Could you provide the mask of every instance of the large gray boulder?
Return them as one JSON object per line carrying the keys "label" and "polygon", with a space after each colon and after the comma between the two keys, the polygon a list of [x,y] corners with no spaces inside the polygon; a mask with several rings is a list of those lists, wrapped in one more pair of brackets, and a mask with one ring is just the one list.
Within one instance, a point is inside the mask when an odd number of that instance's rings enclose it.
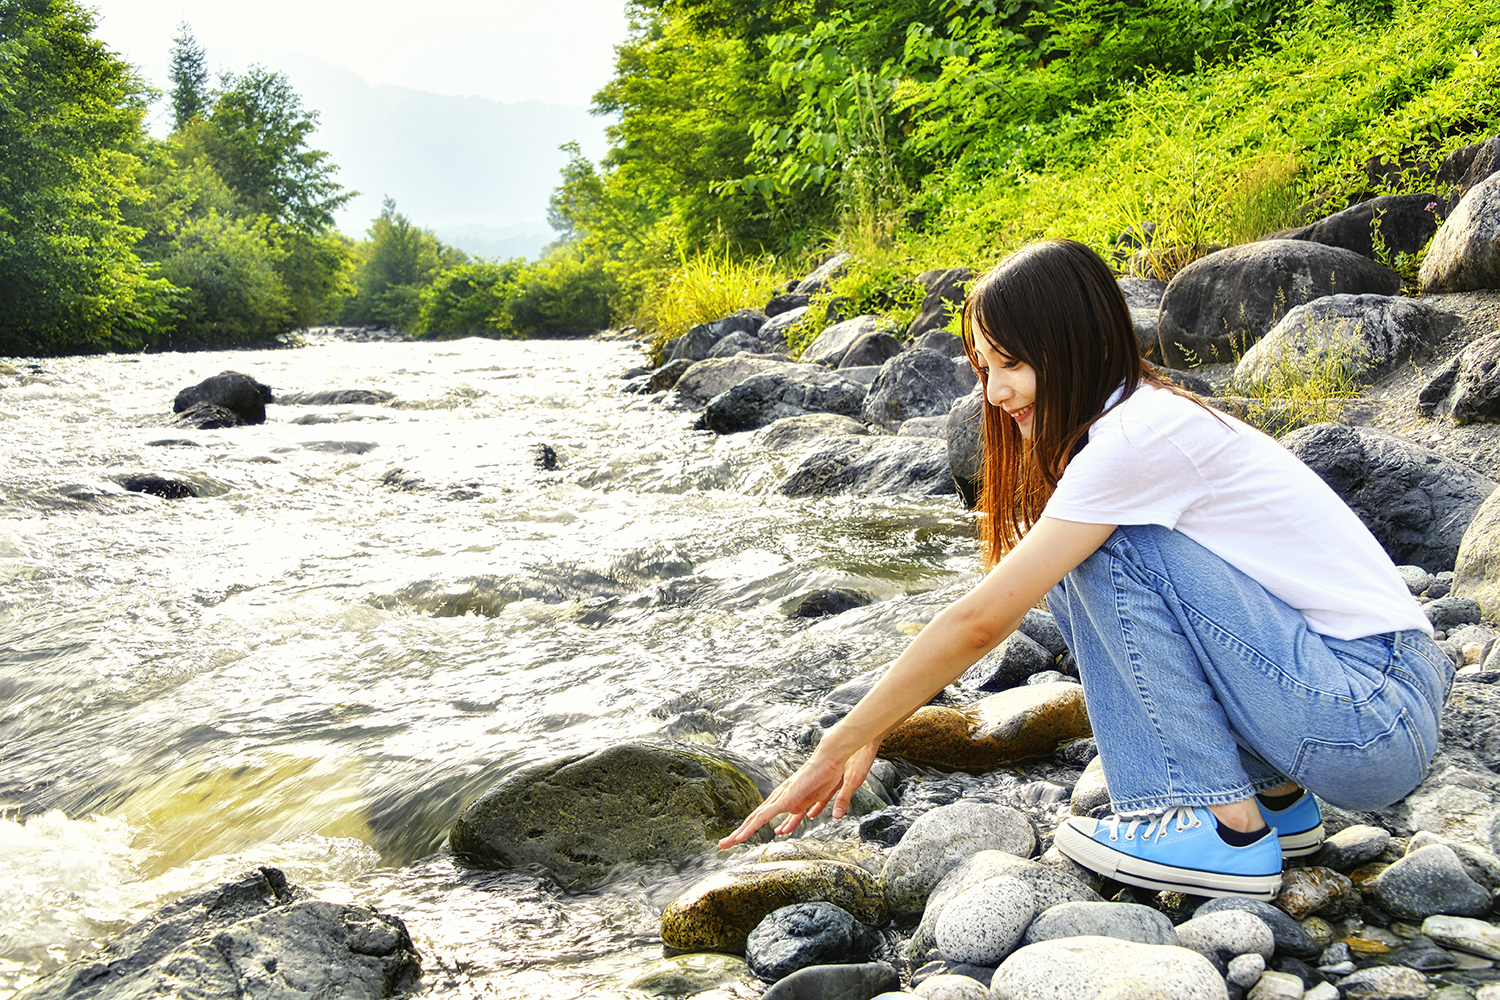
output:
{"label": "large gray boulder", "polygon": [[712,350],[721,340],[735,333],[756,334],[766,323],[768,317],[756,310],[744,309],[716,320],[693,327],[684,335],[668,342],[664,349],[664,360],[674,360],[684,358],[695,361],[709,357]]}
{"label": "large gray boulder", "polygon": [[912,417],[947,415],[954,402],[970,391],[971,384],[965,382],[953,359],[930,350],[915,350],[906,352],[887,361],[871,385],[863,406],[863,415],[867,421],[890,430],[898,428],[901,422]]}
{"label": "large gray boulder", "polygon": [[1480,506],[1464,533],[1456,559],[1452,595],[1477,601],[1493,619],[1500,610],[1500,490],[1490,494]]}
{"label": "large gray boulder", "polygon": [[1482,474],[1418,444],[1382,431],[1324,422],[1294,431],[1281,438],[1283,444],[1322,478],[1347,503],[1398,565],[1417,565],[1433,573],[1453,567],[1464,532],[1486,498],[1495,490],[1496,484]]}
{"label": "large gray boulder", "polygon": [[463,810],[450,834],[450,845],[457,856],[480,866],[540,870],[566,889],[583,890],[604,883],[618,865],[679,861],[708,848],[732,830],[763,800],[754,782],[732,762],[704,747],[627,743],[586,755],[575,755],[523,768],[504,777]]}
{"label": "large gray boulder", "polygon": [[1500,288],[1500,174],[1493,174],[1476,185],[1462,199],[1439,229],[1422,264],[1420,275],[1423,293],[1469,291]]}
{"label": "large gray boulder", "polygon": [[202,404],[220,408],[234,414],[239,422],[248,425],[265,423],[265,405],[274,401],[271,388],[246,375],[231,371],[224,371],[197,384],[183,389],[175,396],[173,411],[180,414]]}
{"label": "large gray boulder", "polygon": [[864,335],[854,341],[841,357],[836,367],[843,369],[883,365],[886,361],[902,352],[903,346],[893,335],[883,331],[875,331]]}
{"label": "large gray boulder", "polygon": [[916,277],[916,281],[927,291],[916,316],[906,330],[906,339],[913,340],[930,331],[940,331],[945,328],[953,314],[962,308],[968,286],[977,275],[973,270],[965,267],[957,267],[952,269],[923,272]]}
{"label": "large gray boulder", "polygon": [[678,378],[664,405],[682,409],[701,409],[713,398],[754,375],[769,372],[781,372],[793,374],[803,371],[806,367],[795,362],[745,356],[707,359],[691,364]]}
{"label": "large gray boulder", "polygon": [[722,434],[756,429],[784,418],[814,413],[831,413],[851,417],[859,416],[866,391],[864,386],[816,366],[801,366],[802,372],[768,372],[751,376],[710,400],[704,410],[703,427]]}
{"label": "large gray boulder", "polygon": [[803,350],[800,360],[807,363],[838,367],[844,356],[855,343],[865,336],[889,330],[889,322],[885,317],[873,314],[858,316],[827,327]]}
{"label": "large gray boulder", "polygon": [[1346,249],[1373,260],[1377,257],[1375,238],[1377,232],[1390,260],[1398,252],[1414,254],[1422,250],[1438,228],[1443,212],[1442,201],[1433,193],[1379,196],[1359,203],[1309,225],[1277,234],[1274,238],[1303,240]]}
{"label": "large gray boulder", "polygon": [[1242,355],[1294,306],[1337,293],[1395,295],[1402,286],[1397,273],[1350,250],[1295,240],[1274,239],[1227,248],[1190,263],[1174,276],[1162,298],[1159,331],[1160,354],[1167,367],[1183,369],[1206,363],[1229,362]]}
{"label": "large gray boulder", "polygon": [[1437,175],[1437,184],[1439,191],[1447,190],[1447,197],[1445,215],[1450,214],[1470,191],[1482,181],[1500,171],[1500,136],[1481,143],[1461,148],[1450,154],[1440,166]]}
{"label": "large gray boulder", "polygon": [[1289,368],[1298,372],[1320,371],[1337,365],[1352,382],[1372,382],[1404,363],[1415,353],[1438,342],[1462,322],[1455,316],[1408,297],[1339,294],[1328,296],[1294,307],[1259,341],[1246,352],[1235,368],[1234,379],[1239,386],[1273,382],[1278,372]]}
{"label": "large gray boulder", "polygon": [[951,495],[955,490],[947,462],[947,449],[941,440],[927,438],[873,437],[838,437],[810,449],[790,475],[777,489],[790,497],[810,497],[840,494],[875,495],[899,494],[921,496]]}
{"label": "large gray boulder", "polygon": [[335,904],[311,899],[275,868],[256,868],[227,884],[189,894],[155,912],[106,944],[97,956],[65,967],[15,993],[16,1000],[135,1000],[142,997],[176,997],[194,1000],[306,1000],[310,997],[376,1000],[414,991],[421,974],[420,959],[401,919],[360,906]]}
{"label": "large gray boulder", "polygon": [[1424,416],[1451,416],[1457,424],[1500,421],[1500,330],[1472,342],[1437,370],[1418,393],[1418,409]]}

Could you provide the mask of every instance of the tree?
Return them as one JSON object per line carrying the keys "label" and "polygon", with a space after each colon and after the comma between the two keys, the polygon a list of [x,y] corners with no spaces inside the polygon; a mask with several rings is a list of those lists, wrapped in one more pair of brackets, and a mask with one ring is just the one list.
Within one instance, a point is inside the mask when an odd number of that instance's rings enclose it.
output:
{"label": "tree", "polygon": [[173,85],[171,93],[174,131],[179,131],[196,118],[202,117],[209,108],[209,76],[205,51],[192,35],[190,26],[186,21],[179,23],[179,34],[174,38],[170,58],[170,75]]}
{"label": "tree", "polygon": [[186,223],[160,267],[163,275],[184,291],[176,346],[224,347],[247,341],[263,341],[288,328],[292,304],[276,266],[286,253],[273,239],[265,219],[253,223],[211,215]]}
{"label": "tree", "polygon": [[406,330],[414,329],[419,315],[421,293],[442,267],[464,263],[467,259],[463,253],[444,245],[428,230],[417,226],[397,210],[395,201],[388,196],[383,202],[382,210],[368,231],[369,238],[360,248],[361,259],[354,273],[355,294],[345,305],[341,318],[344,322],[389,325]]}

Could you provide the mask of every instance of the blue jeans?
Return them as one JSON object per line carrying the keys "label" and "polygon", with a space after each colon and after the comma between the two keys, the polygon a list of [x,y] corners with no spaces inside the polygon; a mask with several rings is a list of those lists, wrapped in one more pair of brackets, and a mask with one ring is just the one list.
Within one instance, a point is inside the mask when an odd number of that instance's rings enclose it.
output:
{"label": "blue jeans", "polygon": [[1441,709],[1454,673],[1453,661],[1422,631],[1401,631],[1345,641],[1312,633],[1302,615],[1250,578],[1180,532],[1154,525],[1121,526],[1049,594],[1048,603],[1079,665],[1087,706],[1115,811],[1126,815],[1235,802],[1290,780],[1336,806],[1359,810],[1385,807],[1411,792],[1425,776],[1437,743]]}

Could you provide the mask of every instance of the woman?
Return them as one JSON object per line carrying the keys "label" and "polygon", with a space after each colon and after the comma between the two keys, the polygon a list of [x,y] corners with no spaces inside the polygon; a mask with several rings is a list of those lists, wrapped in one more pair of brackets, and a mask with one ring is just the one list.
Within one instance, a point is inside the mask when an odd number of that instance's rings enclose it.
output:
{"label": "woman", "polygon": [[814,752],[721,846],[739,843],[781,812],[783,835],[829,806],[841,817],[889,731],[1013,632],[1026,612],[1045,596],[1077,662],[1115,813],[1104,821],[1072,817],[1056,831],[1056,847],[1079,863],[1129,884],[1208,895],[1275,896],[1283,858],[1316,851],[1324,836],[1316,796],[1351,810],[1383,807],[1410,792],[1427,772],[1453,664],[1431,639],[1431,627],[1378,542],[1326,484],[1275,441],[1175,388],[1142,362],[1126,305],[1111,271],[1089,248],[1074,241],[1053,241],[1024,248],[977,281],[964,307],[964,342],[984,387],[981,527],[989,573],[975,588],[936,617]]}

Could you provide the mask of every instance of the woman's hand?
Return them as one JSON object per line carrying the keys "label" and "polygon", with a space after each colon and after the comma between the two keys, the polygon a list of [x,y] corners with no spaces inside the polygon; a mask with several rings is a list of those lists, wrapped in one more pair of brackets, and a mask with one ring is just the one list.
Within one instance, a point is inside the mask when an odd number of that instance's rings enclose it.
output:
{"label": "woman's hand", "polygon": [[880,741],[874,739],[841,762],[835,754],[825,754],[822,747],[793,775],[776,788],[772,793],[736,830],[719,842],[719,848],[727,848],[746,841],[763,825],[785,812],[788,816],[773,832],[783,835],[792,833],[805,818],[818,816],[831,800],[833,818],[840,818],[846,813],[853,795],[863,782],[876,756]]}

